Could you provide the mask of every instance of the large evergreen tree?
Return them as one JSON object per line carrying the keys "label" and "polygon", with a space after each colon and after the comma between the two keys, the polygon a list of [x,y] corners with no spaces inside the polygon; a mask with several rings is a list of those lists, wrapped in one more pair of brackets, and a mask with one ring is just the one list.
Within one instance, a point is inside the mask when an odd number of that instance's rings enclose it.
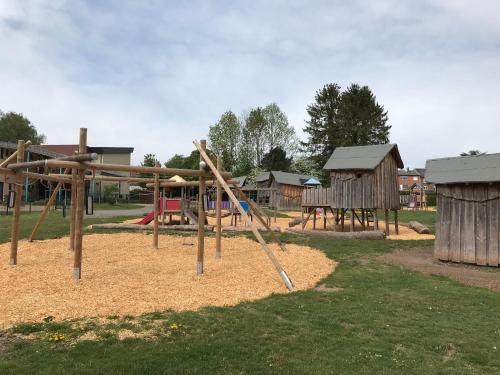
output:
{"label": "large evergreen tree", "polygon": [[304,131],[308,136],[307,142],[302,142],[303,150],[309,153],[318,170],[322,169],[324,165],[335,149],[340,146],[349,146],[388,143],[390,126],[387,125],[387,113],[382,105],[378,104],[374,95],[367,86],[351,85],[344,92],[340,92],[340,86],[336,84],[327,84],[315,94],[315,102],[307,107],[307,112],[309,116]]}
{"label": "large evergreen tree", "polygon": [[15,142],[19,140],[31,141],[34,144],[42,144],[45,140],[45,136],[38,133],[36,127],[22,114],[11,112],[4,113],[0,111],[0,141]]}
{"label": "large evergreen tree", "polygon": [[292,163],[292,158],[287,156],[286,151],[279,146],[272,149],[266,154],[265,154],[263,158],[260,166],[263,170],[268,171],[288,171]]}

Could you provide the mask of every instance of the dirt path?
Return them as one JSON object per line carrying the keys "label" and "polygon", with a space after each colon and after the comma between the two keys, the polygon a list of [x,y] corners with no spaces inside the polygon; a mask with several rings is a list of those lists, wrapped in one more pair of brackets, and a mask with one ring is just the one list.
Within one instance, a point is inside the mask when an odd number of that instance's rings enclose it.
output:
{"label": "dirt path", "polygon": [[500,269],[496,268],[486,268],[477,266],[438,261],[433,258],[433,248],[416,248],[409,250],[401,250],[378,257],[381,260],[385,263],[401,266],[413,270],[433,275],[447,276],[454,280],[467,285],[483,287],[495,291],[500,291]]}

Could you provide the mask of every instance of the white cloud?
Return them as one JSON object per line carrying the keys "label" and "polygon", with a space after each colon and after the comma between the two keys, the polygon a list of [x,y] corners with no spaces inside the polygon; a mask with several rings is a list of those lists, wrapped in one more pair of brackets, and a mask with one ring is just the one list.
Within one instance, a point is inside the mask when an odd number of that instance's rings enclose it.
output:
{"label": "white cloud", "polygon": [[164,2],[109,1],[93,3],[82,1],[4,1],[0,3],[0,109],[23,112],[45,133],[50,143],[75,143],[79,126],[88,126],[91,145],[135,146],[134,162],[139,162],[145,153],[156,153],[163,161],[175,153],[189,153],[193,148],[191,141],[206,136],[208,127],[228,108],[238,113],[251,107],[276,102],[286,111],[292,124],[300,130],[316,91],[328,82],[338,82],[344,87],[353,82],[369,85],[389,112],[393,141],[398,143],[407,165],[423,167],[426,158],[451,155],[474,148],[492,152],[500,151],[494,140],[500,138],[498,98],[500,55],[500,9],[497,1],[481,1],[481,7],[466,1],[377,1],[254,2],[236,6],[231,2],[192,2],[166,6]]}

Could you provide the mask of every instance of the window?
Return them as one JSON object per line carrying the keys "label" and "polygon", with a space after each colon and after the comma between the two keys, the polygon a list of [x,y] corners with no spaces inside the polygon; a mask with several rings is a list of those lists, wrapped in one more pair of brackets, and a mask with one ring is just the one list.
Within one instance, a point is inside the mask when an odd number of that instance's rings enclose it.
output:
{"label": "window", "polygon": [[418,181],[418,177],[416,176],[414,176],[413,179],[413,181]]}
{"label": "window", "polygon": [[407,178],[409,177],[405,176],[400,177],[403,179],[401,180],[407,180]]}

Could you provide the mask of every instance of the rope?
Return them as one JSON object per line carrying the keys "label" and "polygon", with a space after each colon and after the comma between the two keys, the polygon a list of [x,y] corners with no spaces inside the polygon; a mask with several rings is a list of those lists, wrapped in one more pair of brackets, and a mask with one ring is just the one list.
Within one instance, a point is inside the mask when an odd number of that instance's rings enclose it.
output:
{"label": "rope", "polygon": [[489,198],[481,200],[474,199],[460,198],[454,197],[453,195],[437,194],[440,196],[445,198],[449,198],[460,201],[469,202],[482,203],[486,203],[490,201],[494,201],[495,200],[500,199],[500,195],[496,197]]}

